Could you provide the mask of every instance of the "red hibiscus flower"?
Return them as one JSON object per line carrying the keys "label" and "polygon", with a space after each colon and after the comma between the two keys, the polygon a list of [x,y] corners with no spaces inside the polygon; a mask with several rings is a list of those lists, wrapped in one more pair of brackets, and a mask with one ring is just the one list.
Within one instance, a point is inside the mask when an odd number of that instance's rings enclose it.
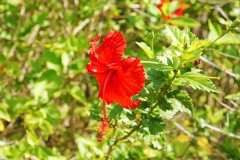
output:
{"label": "red hibiscus flower", "polygon": [[[163,11],[165,10],[162,8],[166,7],[164,5],[166,4],[166,0],[161,0],[160,0],[160,4],[156,7],[158,7],[162,14],[162,19],[165,20],[170,20],[172,18],[177,17],[181,17],[183,15],[184,7],[183,9],[184,1],[185,0],[181,0],[180,5],[178,9],[176,9],[173,13],[169,13],[169,14]],[[172,2],[176,1],[180,1],[180,0],[167,0],[167,1],[171,3]],[[169,5],[168,6],[169,8]]]}
{"label": "red hibiscus flower", "polygon": [[98,48],[96,44],[101,38],[98,36],[90,41],[91,46],[90,49],[90,60],[91,62],[86,65],[86,67],[89,73],[95,75],[97,79],[100,90],[99,91],[98,97],[103,100],[103,121],[100,126],[101,126],[101,131],[100,136],[97,141],[102,142],[102,137],[107,131],[109,126],[107,121],[106,110],[106,103],[109,104],[113,102],[120,104],[123,108],[130,108],[134,109],[140,105],[140,101],[132,101],[131,97],[139,93],[142,88],[144,87],[146,78],[145,77],[143,65],[139,64],[140,60],[137,58],[129,57],[122,59],[122,55],[123,55],[126,49],[126,43],[121,33],[116,31],[112,32],[109,32],[104,38],[101,45]]}

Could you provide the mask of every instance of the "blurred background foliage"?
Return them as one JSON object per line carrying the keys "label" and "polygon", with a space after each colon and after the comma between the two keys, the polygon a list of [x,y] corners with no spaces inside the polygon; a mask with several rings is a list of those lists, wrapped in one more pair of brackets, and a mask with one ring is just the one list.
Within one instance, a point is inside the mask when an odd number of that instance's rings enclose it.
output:
{"label": "blurred background foliage", "polygon": [[[47,159],[51,160],[58,159],[103,159],[108,150],[108,146],[111,142],[111,136],[106,136],[102,143],[97,142],[96,126],[101,118],[101,102],[97,99],[98,87],[95,78],[87,73],[85,66],[88,62],[89,40],[97,35],[104,35],[110,30],[120,30],[127,41],[127,48],[126,55],[147,59],[147,55],[139,48],[135,42],[151,42],[151,32],[155,32],[154,45],[155,54],[160,54],[162,50],[170,45],[170,41],[164,34],[164,24],[172,23],[182,29],[189,29],[201,39],[207,39],[214,40],[225,32],[236,18],[240,18],[240,0],[185,0],[183,18],[163,22],[161,18],[161,12],[157,9],[158,0],[34,0],[1,0],[0,5],[0,159]],[[169,115],[165,116],[166,123],[165,136],[153,144],[148,144],[148,138],[129,138],[116,146],[111,155],[111,159],[227,159],[240,159],[240,105],[240,33],[239,28],[232,32],[228,33],[203,53],[201,59],[201,64],[197,67],[203,70],[205,75],[218,76],[222,79],[213,81],[220,93],[215,94],[187,89],[193,100],[195,111],[193,116],[180,112],[176,113],[173,117]],[[122,118],[130,120],[138,117],[132,117],[128,115],[127,111],[118,106],[108,108],[109,118],[114,119]],[[123,134],[127,131],[119,126],[118,131]]]}

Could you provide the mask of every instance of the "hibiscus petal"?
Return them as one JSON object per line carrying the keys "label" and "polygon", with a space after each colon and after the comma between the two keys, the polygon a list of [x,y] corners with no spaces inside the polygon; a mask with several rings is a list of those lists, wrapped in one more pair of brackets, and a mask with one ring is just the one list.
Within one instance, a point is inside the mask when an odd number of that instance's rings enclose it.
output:
{"label": "hibiscus petal", "polygon": [[131,108],[135,109],[136,107],[140,105],[140,101],[132,101],[131,97],[139,93],[144,86],[145,84],[145,79],[146,81],[143,65],[139,64],[140,60],[137,58],[128,57],[124,59],[123,59],[119,65],[121,66],[121,69],[117,70],[116,71],[112,76],[111,79],[107,85],[106,89],[104,93],[104,99],[108,104],[112,102],[115,102],[119,104],[125,108]]}
{"label": "hibiscus petal", "polygon": [[126,49],[126,43],[121,33],[116,31],[112,32],[114,33],[110,32],[104,37],[104,38],[102,43],[100,47],[96,49],[96,51],[98,54],[98,58],[100,62],[107,64],[118,63],[121,61],[121,57],[125,51]]}
{"label": "hibiscus petal", "polygon": [[96,38],[91,39],[90,42],[91,45],[90,50],[90,55],[89,53],[90,59],[90,63],[87,64],[86,67],[88,71],[90,74],[94,74],[95,76],[95,74],[104,72],[108,69],[107,64],[100,62],[97,56],[96,55],[96,45],[97,45],[96,43],[100,40],[100,36],[98,35],[97,34]]}
{"label": "hibiscus petal", "polygon": [[96,75],[97,73],[101,73],[106,72],[106,69],[107,71],[109,67],[104,63],[99,62],[98,58],[96,57],[94,53],[90,53],[89,56],[90,54],[90,60],[91,62],[86,65],[86,67],[89,73],[92,74]]}

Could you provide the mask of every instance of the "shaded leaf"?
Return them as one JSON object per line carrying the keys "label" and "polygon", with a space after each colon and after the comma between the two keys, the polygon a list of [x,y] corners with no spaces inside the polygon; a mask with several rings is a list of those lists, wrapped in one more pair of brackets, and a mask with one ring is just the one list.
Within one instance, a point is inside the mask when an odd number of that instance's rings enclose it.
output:
{"label": "shaded leaf", "polygon": [[123,110],[123,109],[124,108],[119,105],[115,105],[111,110],[108,116],[108,117],[112,119],[116,119],[118,115],[119,116],[120,115]]}
{"label": "shaded leaf", "polygon": [[67,92],[73,97],[77,100],[84,104],[86,104],[86,98],[84,93],[80,87],[75,85],[68,85],[67,88]]}
{"label": "shaded leaf", "polygon": [[189,96],[187,92],[180,90],[173,90],[175,91],[171,91],[170,94],[169,92],[167,96],[170,98],[174,98],[180,102],[184,107],[190,110],[193,115],[193,109],[194,111],[192,100]]}
{"label": "shaded leaf", "polygon": [[153,87],[155,90],[159,90],[160,87],[165,83],[166,79],[168,76],[169,75],[164,72],[156,70],[150,70],[147,72],[148,78],[148,79],[152,81],[153,83]]}
{"label": "shaded leaf", "polygon": [[151,117],[149,121],[149,125],[147,126],[149,126],[149,130],[150,134],[155,135],[159,133],[159,132],[163,132],[165,128],[166,125],[164,120],[161,118],[155,118]]}
{"label": "shaded leaf", "polygon": [[169,102],[165,99],[161,99],[159,103],[160,110],[161,108],[163,111],[172,110],[173,108],[173,107],[170,102]]}

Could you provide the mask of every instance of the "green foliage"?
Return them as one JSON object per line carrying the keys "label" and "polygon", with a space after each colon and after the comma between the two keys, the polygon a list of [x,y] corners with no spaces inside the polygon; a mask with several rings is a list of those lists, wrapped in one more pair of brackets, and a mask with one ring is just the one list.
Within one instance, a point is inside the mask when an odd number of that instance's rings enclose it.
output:
{"label": "green foliage", "polygon": [[165,72],[157,70],[149,70],[147,74],[148,75],[148,79],[152,81],[153,85],[153,88],[157,91],[161,88],[163,87],[164,83],[168,77],[168,76],[167,72]]}
{"label": "green foliage", "polygon": [[[40,1],[2,0],[0,4],[0,130],[0,159],[34,159],[49,160],[56,159],[60,160],[75,159],[221,159],[239,159],[240,155],[238,139],[240,122],[239,113],[240,98],[239,93],[240,82],[239,55],[240,48],[239,19],[239,1],[228,2],[216,1],[209,3],[198,1],[186,1],[184,5],[184,12],[182,17],[173,17],[169,20],[163,20],[157,6],[159,1],[146,0],[142,1],[130,1],[86,0],[70,2],[66,1]],[[147,80],[144,89],[132,99],[141,101],[141,105],[136,110],[124,109],[120,105],[113,103],[107,106],[107,111],[109,126],[108,134],[104,135],[102,144],[97,142],[98,135],[96,128],[100,125],[102,117],[102,102],[97,97],[99,89],[96,79],[86,72],[86,65],[89,61],[89,40],[97,35],[104,36],[108,31],[119,30],[123,35],[127,44],[125,56],[130,56],[139,58],[144,66]],[[166,1],[162,8],[165,15],[172,14],[178,9],[180,1]],[[201,58],[201,63],[196,67],[193,62]]]}
{"label": "green foliage", "polygon": [[152,118],[152,116],[149,120],[148,124],[147,125],[149,129],[149,132],[151,135],[155,135],[159,133],[159,132],[163,132],[166,125],[164,121],[162,120],[164,119],[156,118]]}
{"label": "green foliage", "polygon": [[174,90],[170,92],[170,94],[169,92],[167,96],[170,98],[174,98],[179,101],[182,105],[191,111],[191,113],[193,113],[193,109],[194,110],[192,101],[187,92],[179,90]]}
{"label": "green foliage", "polygon": [[240,100],[240,92],[239,92],[235,94],[231,94],[224,97],[227,99],[238,101]]}
{"label": "green foliage", "polygon": [[141,42],[136,42],[137,45],[143,49],[146,54],[147,54],[148,58],[154,58],[154,54],[152,50],[149,48],[151,47],[149,47],[143,42],[139,43]]}
{"label": "green foliage", "polygon": [[193,88],[194,89],[199,89],[204,91],[213,92],[218,92],[214,85],[208,77],[204,75],[197,73],[192,72],[189,72],[185,73],[181,75],[179,75],[179,80],[181,81],[182,85],[187,86],[189,86]]}
{"label": "green foliage", "polygon": [[186,26],[191,28],[200,26],[200,23],[197,21],[191,18],[183,17],[179,17],[181,18],[173,18],[170,20],[169,21],[170,23],[180,26]]}
{"label": "green foliage", "polygon": [[0,118],[7,121],[11,121],[11,119],[9,115],[7,110],[3,108],[0,108]]}

